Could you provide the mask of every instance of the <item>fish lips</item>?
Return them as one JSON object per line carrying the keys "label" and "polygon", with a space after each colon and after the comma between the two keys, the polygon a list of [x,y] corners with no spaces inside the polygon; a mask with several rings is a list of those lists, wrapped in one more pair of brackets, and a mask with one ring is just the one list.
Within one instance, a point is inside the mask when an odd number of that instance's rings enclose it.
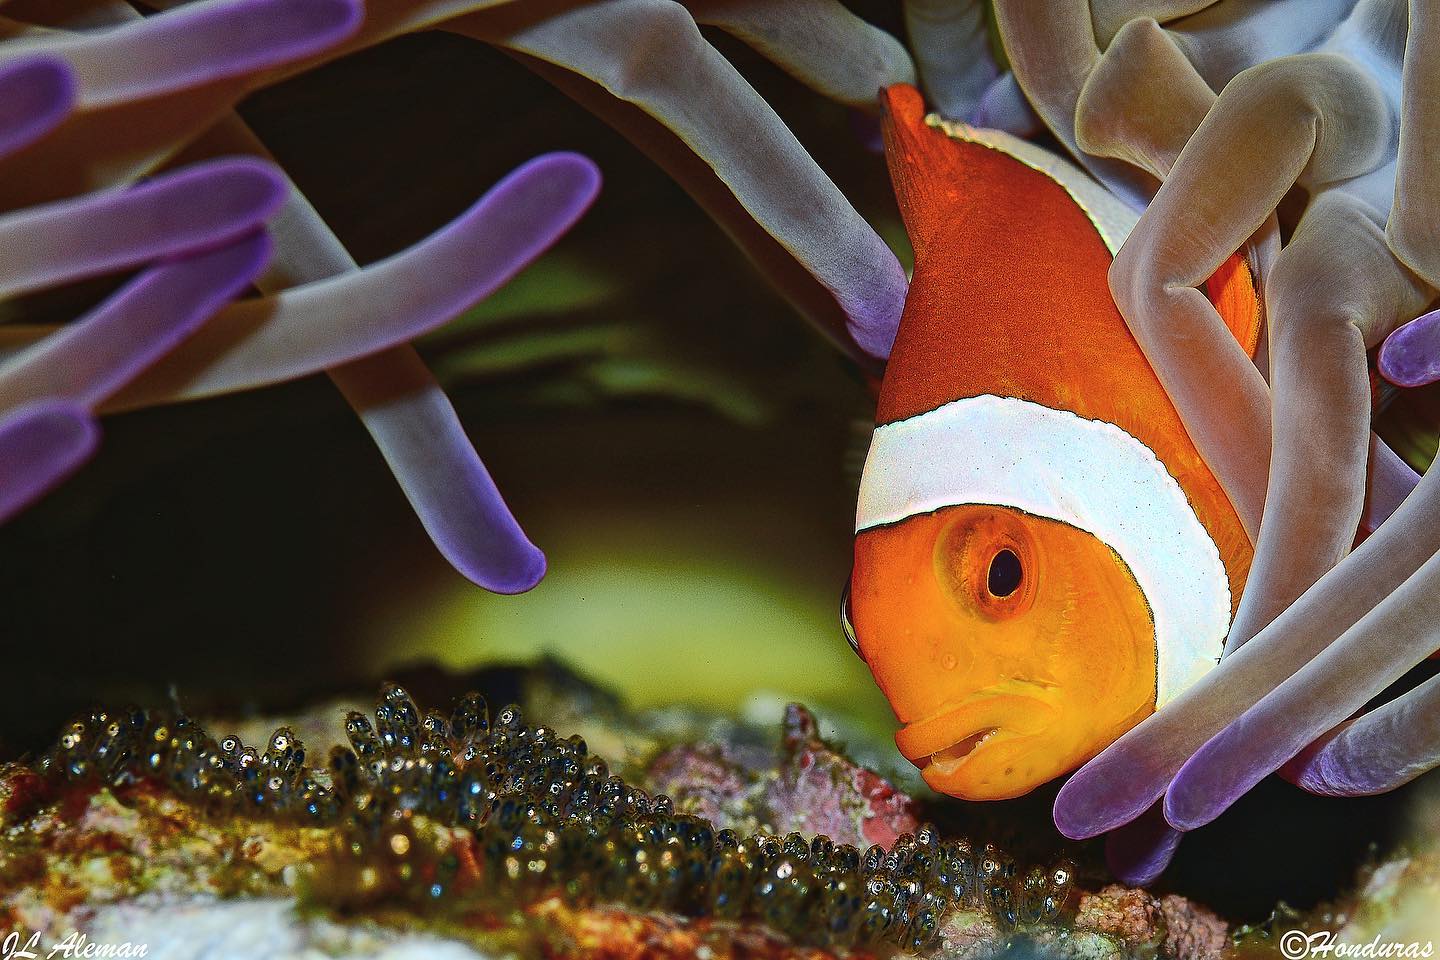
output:
{"label": "fish lips", "polygon": [[[907,725],[897,732],[895,740],[900,752],[921,770],[922,776],[931,787],[941,792],[964,795],[969,794],[968,784],[957,784],[958,780],[970,781],[965,774],[976,758],[990,755],[1001,744],[1010,744],[1013,750],[1022,741],[1037,738],[1055,717],[1056,710],[1038,695],[981,691],[960,705]],[[1011,795],[1027,792],[1030,786],[1026,785]],[[1036,688],[1036,694],[1043,694],[1043,688]]]}

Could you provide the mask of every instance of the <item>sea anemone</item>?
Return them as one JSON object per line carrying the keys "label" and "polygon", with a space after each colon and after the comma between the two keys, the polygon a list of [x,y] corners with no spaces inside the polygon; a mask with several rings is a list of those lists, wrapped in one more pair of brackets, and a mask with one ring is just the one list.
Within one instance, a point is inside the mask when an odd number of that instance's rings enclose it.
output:
{"label": "sea anemone", "polygon": [[[1069,3],[1038,17],[1018,3],[996,3],[997,25],[1019,84],[1049,129],[1100,181],[1144,210],[1109,274],[1117,304],[1256,544],[1253,566],[1219,667],[1081,769],[1060,792],[1055,821],[1068,836],[1090,836],[1143,818],[1111,851],[1124,874],[1146,880],[1163,868],[1181,831],[1209,822],[1270,772],[1281,770],[1306,790],[1347,795],[1386,791],[1440,763],[1434,731],[1415,719],[1434,707],[1434,680],[1356,719],[1356,712],[1435,648],[1431,619],[1434,483],[1415,476],[1371,431],[1372,385],[1365,353],[1434,300],[1440,276],[1434,266],[1430,163],[1426,150],[1434,73],[1424,52],[1435,27],[1426,5],[1383,2],[1299,4],[1161,3],[1143,12],[1109,4]],[[1269,338],[1257,364],[1244,355],[1198,287],[1236,250],[1246,251],[1263,287]],[[1376,531],[1352,554],[1357,529]],[[1163,798],[1163,817],[1145,812]]]}
{"label": "sea anemone", "polygon": [[[193,167],[137,188],[129,185],[179,161],[244,156],[272,159],[231,109],[250,91],[400,34],[439,26],[500,47],[544,75],[648,150],[706,206],[796,305],[860,362],[876,369],[887,351],[907,285],[900,264],[769,107],[699,32],[698,23],[711,23],[751,44],[827,96],[867,107],[879,85],[913,77],[909,58],[899,44],[830,0],[784,5],[627,0],[603,4],[417,0],[198,0],[145,17],[122,0],[98,0],[75,9],[16,3],[7,7],[10,40],[0,47],[3,80],[17,86],[0,139],[12,152],[0,162],[0,205],[17,212],[12,241],[38,264],[25,289],[47,288],[83,275],[139,268],[179,270],[183,255],[207,253],[234,232],[215,195],[187,207],[196,219],[217,224],[184,234],[160,220],[148,236],[117,231],[113,245],[82,269],[60,269],[36,204],[106,202],[159,188],[172,177],[241,170],[270,187],[243,225],[250,231],[270,220],[269,238],[247,238],[250,273],[226,260],[235,276],[210,288],[210,298],[167,323],[164,338],[147,337],[138,354],[79,399],[40,383],[53,364],[47,353],[72,342],[98,353],[87,329],[110,329],[119,319],[65,327],[6,327],[7,370],[30,371],[0,432],[7,469],[0,507],[13,514],[76,467],[94,447],[94,414],[249,389],[325,370],[359,413],[438,548],[463,575],[498,593],[526,590],[542,577],[546,561],[514,520],[441,389],[407,342],[483,299],[552,243],[584,210],[598,189],[597,170],[577,154],[553,154],[520,167],[447,228],[408,250],[361,270],[296,186],[266,162]],[[253,281],[263,294],[222,308]],[[274,263],[259,275],[271,241]]]}

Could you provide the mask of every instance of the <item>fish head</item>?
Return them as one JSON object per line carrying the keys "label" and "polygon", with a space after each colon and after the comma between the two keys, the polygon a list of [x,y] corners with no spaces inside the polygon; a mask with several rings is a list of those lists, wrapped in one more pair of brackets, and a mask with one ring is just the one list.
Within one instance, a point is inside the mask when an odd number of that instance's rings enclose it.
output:
{"label": "fish head", "polygon": [[846,611],[854,643],[902,724],[896,744],[934,790],[965,799],[1002,799],[1018,796],[1081,765],[1154,710],[1156,691],[1156,645],[1151,615],[1139,585],[1117,553],[1088,531],[1006,506],[962,503],[858,532]]}

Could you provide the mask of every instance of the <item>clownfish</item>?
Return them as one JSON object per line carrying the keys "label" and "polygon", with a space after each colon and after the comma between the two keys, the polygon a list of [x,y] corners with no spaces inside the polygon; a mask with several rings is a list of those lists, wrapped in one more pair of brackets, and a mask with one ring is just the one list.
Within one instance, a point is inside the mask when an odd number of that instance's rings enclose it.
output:
{"label": "clownfish", "polygon": [[[915,254],[913,279],[879,394],[876,422],[858,493],[853,570],[842,606],[846,632],[901,722],[896,745],[938,792],[968,799],[1011,798],[1075,769],[1217,664],[1251,561],[1252,547],[1234,508],[1189,439],[1179,416],[1115,306],[1107,280],[1112,259],[1138,216],[1067,160],[1007,134],[927,118],[917,89],[901,85],[882,92],[887,162]],[[1242,346],[1253,356],[1262,314],[1249,264],[1237,253],[1207,283],[1204,290]]]}

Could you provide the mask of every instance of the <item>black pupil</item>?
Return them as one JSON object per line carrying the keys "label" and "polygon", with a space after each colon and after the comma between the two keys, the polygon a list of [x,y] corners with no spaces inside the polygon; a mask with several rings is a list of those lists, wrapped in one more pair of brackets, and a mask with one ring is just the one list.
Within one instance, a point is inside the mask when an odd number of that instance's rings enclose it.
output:
{"label": "black pupil", "polygon": [[1004,549],[998,552],[991,561],[988,574],[988,588],[990,593],[997,597],[1006,597],[1012,594],[1019,588],[1022,578],[1022,567],[1018,557],[1012,550]]}

